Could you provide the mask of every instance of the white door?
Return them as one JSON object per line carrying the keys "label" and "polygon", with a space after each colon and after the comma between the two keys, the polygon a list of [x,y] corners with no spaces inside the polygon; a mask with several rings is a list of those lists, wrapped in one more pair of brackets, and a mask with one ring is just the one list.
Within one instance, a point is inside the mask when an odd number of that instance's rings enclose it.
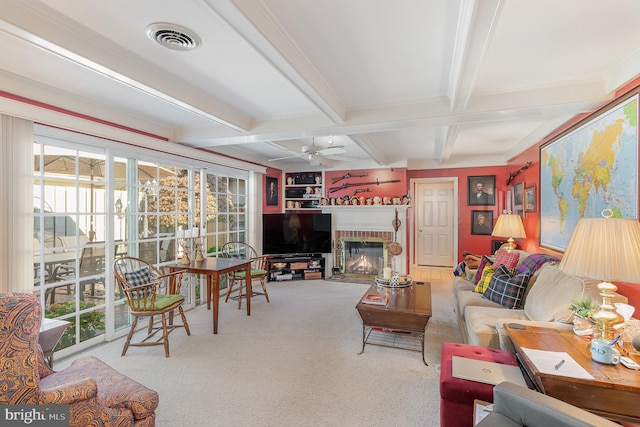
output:
{"label": "white door", "polygon": [[454,204],[454,183],[450,181],[446,182],[441,181],[430,183],[418,183],[416,187],[416,216],[415,231],[416,263],[420,266],[430,266],[453,267],[454,263],[454,217],[455,213]]}

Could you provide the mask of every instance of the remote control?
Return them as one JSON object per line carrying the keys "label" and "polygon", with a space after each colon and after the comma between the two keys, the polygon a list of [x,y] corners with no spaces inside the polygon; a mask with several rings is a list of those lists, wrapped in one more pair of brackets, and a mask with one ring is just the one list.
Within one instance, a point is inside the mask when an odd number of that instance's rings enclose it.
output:
{"label": "remote control", "polygon": [[523,330],[527,328],[524,325],[516,323],[509,323],[508,326],[513,329]]}
{"label": "remote control", "polygon": [[624,366],[630,369],[636,370],[640,370],[640,365],[638,364],[630,358],[629,357],[621,356],[620,361]]}

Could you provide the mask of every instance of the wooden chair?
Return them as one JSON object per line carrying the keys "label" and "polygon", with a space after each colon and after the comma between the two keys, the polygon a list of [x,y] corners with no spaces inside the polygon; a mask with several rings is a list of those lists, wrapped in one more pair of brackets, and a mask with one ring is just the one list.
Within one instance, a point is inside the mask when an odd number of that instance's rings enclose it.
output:
{"label": "wooden chair", "polygon": [[[182,270],[167,274],[163,274],[157,267],[139,258],[125,256],[114,261],[114,272],[116,279],[122,287],[131,313],[134,318],[122,352],[123,357],[126,353],[129,346],[141,346],[164,345],[166,358],[170,356],[168,334],[178,327],[184,327],[188,335],[190,335],[189,326],[182,306],[185,300],[184,296],[180,294],[183,275],[186,273]],[[149,322],[147,330],[147,337],[137,343],[132,341],[139,317],[149,317]],[[166,316],[169,312],[171,322],[173,318],[173,312],[177,308],[182,319],[182,324],[168,323]],[[162,336],[154,341],[149,341],[161,330]],[[160,317],[161,325],[156,327],[154,319]]]}
{"label": "wooden chair", "polygon": [[[258,295],[264,295],[268,303],[270,302],[267,290],[265,284],[265,280],[267,276],[266,262],[267,256],[259,256],[253,247],[243,242],[229,242],[224,244],[221,250],[222,256],[228,258],[236,258],[249,259],[252,261],[251,270],[251,280],[259,281],[262,288],[263,292],[253,290],[251,297]],[[246,271],[242,270],[233,272],[228,274],[229,282],[227,294],[225,300],[226,303],[230,298],[238,300],[238,308],[241,308],[242,299],[247,297],[246,292],[243,294],[243,286],[245,282]],[[237,296],[230,297],[236,282],[239,283],[239,291]]]}

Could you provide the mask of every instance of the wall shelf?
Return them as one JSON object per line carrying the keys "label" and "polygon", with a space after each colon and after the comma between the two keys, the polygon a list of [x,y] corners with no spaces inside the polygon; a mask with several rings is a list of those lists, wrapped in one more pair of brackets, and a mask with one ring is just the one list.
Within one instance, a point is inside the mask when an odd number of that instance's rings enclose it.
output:
{"label": "wall shelf", "polygon": [[284,198],[285,201],[284,206],[285,210],[294,210],[319,209],[321,205],[321,199],[324,193],[323,180],[322,172],[318,171],[313,171],[309,172],[285,173]]}

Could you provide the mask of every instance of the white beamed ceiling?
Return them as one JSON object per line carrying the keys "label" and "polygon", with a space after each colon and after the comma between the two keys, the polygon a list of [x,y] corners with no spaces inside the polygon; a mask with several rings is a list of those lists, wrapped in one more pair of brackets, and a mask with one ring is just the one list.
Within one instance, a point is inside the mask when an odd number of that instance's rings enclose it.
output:
{"label": "white beamed ceiling", "polygon": [[[347,169],[406,166],[412,169],[499,165],[535,143],[578,114],[593,111],[612,98],[616,90],[640,74],[640,3],[636,0],[533,0],[319,0],[113,0],[105,1],[67,0],[3,0],[0,10],[0,90],[168,138],[173,143],[198,148],[289,171],[309,169],[308,159],[296,157],[271,163],[268,159],[299,155],[303,146],[315,143],[344,145],[346,153],[330,157],[336,169]],[[188,53],[162,48],[146,37],[145,28],[156,21],[183,25],[199,35],[203,46]]]}

